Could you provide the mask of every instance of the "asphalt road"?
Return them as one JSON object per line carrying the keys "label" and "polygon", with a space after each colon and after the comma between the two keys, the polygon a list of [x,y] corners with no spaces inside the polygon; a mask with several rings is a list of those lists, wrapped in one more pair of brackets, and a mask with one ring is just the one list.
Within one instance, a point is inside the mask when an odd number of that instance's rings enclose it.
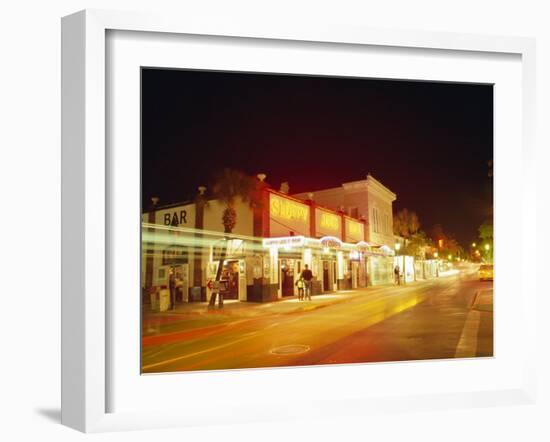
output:
{"label": "asphalt road", "polygon": [[322,364],[335,364],[493,356],[492,282],[479,282],[474,267],[463,267],[458,274],[403,286],[374,287],[347,294],[344,300],[315,309],[284,313],[264,311],[258,316],[249,314],[245,307],[229,316],[220,317],[217,324],[207,323],[204,327],[194,319],[184,316],[167,327],[159,329],[142,341],[142,372],[146,373],[287,366],[304,366]]}

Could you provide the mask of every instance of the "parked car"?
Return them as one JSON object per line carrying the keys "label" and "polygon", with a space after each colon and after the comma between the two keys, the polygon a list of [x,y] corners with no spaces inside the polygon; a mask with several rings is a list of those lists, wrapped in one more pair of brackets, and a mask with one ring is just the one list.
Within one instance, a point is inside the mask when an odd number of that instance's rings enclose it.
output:
{"label": "parked car", "polygon": [[481,264],[479,270],[479,280],[482,281],[486,280],[487,281],[493,281],[494,275],[494,268],[493,264]]}

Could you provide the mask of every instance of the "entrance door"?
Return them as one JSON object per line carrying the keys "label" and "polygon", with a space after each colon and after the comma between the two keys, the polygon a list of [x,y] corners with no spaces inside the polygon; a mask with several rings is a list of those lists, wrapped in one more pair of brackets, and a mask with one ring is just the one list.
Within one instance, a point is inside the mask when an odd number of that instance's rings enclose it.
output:
{"label": "entrance door", "polygon": [[177,283],[178,291],[178,300],[182,302],[188,302],[189,286],[189,264],[183,264],[178,266],[176,270]]}
{"label": "entrance door", "polygon": [[291,260],[282,260],[281,265],[281,288],[282,296],[294,296],[294,262]]}
{"label": "entrance door", "polygon": [[331,287],[330,286],[330,273],[329,262],[327,261],[323,261],[323,291],[330,291]]}
{"label": "entrance door", "polygon": [[224,299],[238,299],[239,287],[239,261],[229,261],[224,267],[222,274],[222,278],[224,290],[223,293]]}
{"label": "entrance door", "polygon": [[175,279],[174,283],[175,285],[174,301],[177,303],[188,302],[188,290],[189,286],[188,281],[188,264],[182,264],[180,265],[173,265],[168,268],[168,280],[167,287],[171,286],[169,282],[170,274],[173,274]]}
{"label": "entrance door", "polygon": [[246,301],[247,299],[247,295],[246,272],[246,264],[244,260],[239,260],[239,268],[238,291],[238,299],[241,301]]}
{"label": "entrance door", "polygon": [[352,289],[356,289],[358,286],[358,284],[359,262],[355,261],[352,261],[352,285]]}
{"label": "entrance door", "polygon": [[337,272],[336,261],[333,261],[332,264],[332,274],[333,290],[336,291],[338,290],[337,285]]}

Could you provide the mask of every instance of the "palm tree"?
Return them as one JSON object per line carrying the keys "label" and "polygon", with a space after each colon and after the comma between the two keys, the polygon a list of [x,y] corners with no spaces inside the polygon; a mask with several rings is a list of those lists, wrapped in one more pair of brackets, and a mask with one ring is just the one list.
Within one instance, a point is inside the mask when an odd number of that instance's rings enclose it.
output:
{"label": "palm tree", "polygon": [[403,253],[420,258],[424,259],[426,252],[426,248],[431,247],[432,243],[424,231],[420,230],[412,235],[411,236],[409,241]]}
{"label": "palm tree", "polygon": [[[222,221],[224,228],[224,240],[230,240],[230,235],[238,222],[235,206],[238,200],[240,200],[245,203],[249,203],[250,207],[254,207],[259,204],[258,191],[259,185],[259,181],[237,170],[226,168],[222,172],[216,179],[212,187],[212,193],[214,197],[226,206],[222,215]],[[219,284],[222,273],[224,261],[227,253],[227,247],[223,246],[221,252],[215,280]],[[214,307],[216,300],[216,292],[213,290],[209,303],[209,307]],[[223,299],[221,293],[219,295],[219,306],[223,307]]]}
{"label": "palm tree", "polygon": [[415,234],[419,231],[420,223],[418,217],[416,213],[404,208],[395,215],[393,220],[394,232],[397,235],[401,236],[407,240],[411,238]]}

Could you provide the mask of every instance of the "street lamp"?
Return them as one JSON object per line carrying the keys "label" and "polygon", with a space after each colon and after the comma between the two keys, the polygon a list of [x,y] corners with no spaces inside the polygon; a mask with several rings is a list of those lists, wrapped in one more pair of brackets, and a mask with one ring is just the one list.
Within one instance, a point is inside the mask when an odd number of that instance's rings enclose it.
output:
{"label": "street lamp", "polygon": [[438,252],[434,252],[434,257],[437,258],[438,258]]}
{"label": "street lamp", "polygon": [[452,255],[450,253],[448,256],[448,260],[451,260],[452,259]]}
{"label": "street lamp", "polygon": [[395,244],[395,249],[398,253],[401,247],[401,244],[399,242]]}
{"label": "street lamp", "polygon": [[476,248],[474,247],[476,247],[476,243],[474,242],[472,243],[472,247]]}
{"label": "street lamp", "polygon": [[490,245],[489,244],[485,244],[485,249],[487,252],[490,248]]}

